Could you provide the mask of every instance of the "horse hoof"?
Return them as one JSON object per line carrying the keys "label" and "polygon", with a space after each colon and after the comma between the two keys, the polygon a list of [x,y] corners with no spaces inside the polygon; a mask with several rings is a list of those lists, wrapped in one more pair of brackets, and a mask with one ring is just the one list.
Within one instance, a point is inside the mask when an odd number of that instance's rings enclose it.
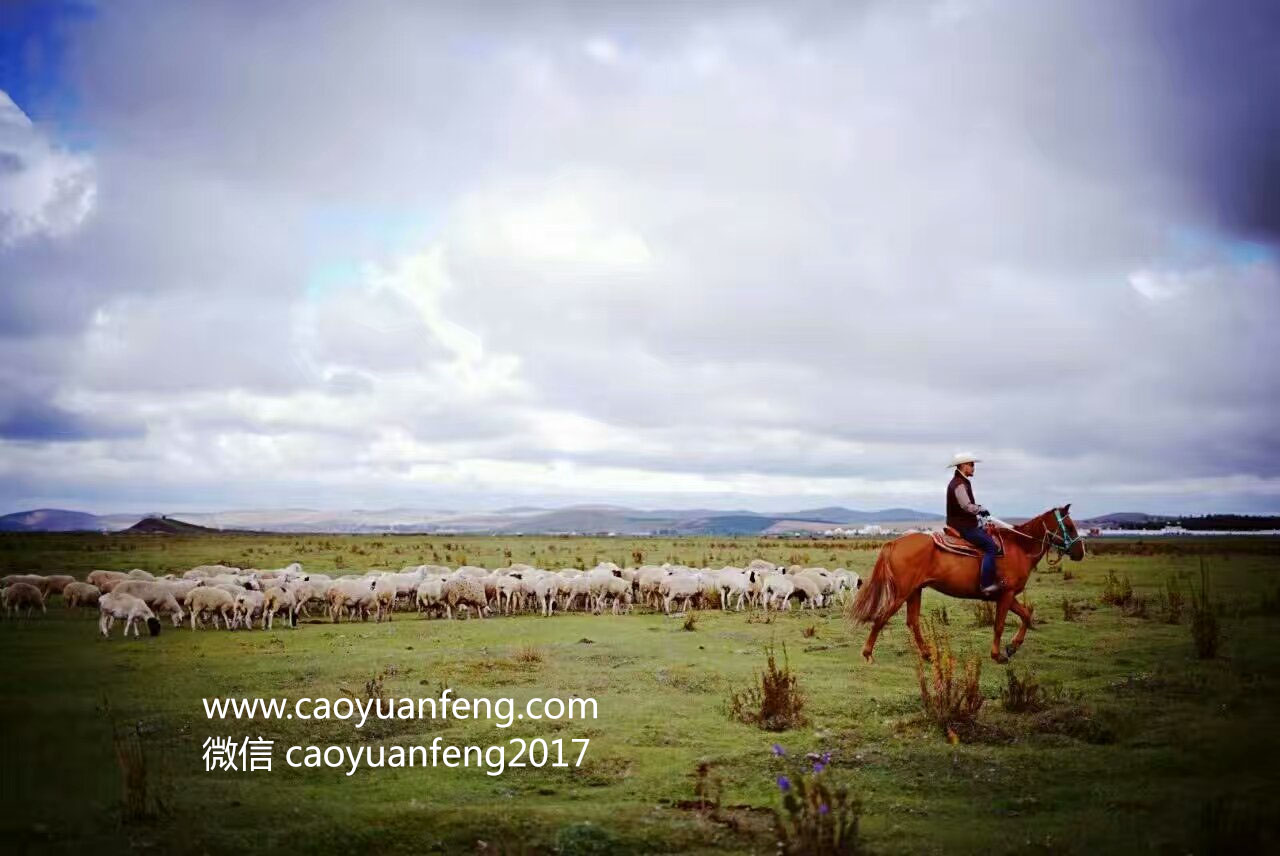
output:
{"label": "horse hoof", "polygon": [[1008,663],[1009,659],[1007,656],[1001,653],[997,653],[992,655],[993,660],[999,664],[1004,664]]}
{"label": "horse hoof", "polygon": [[919,655],[922,662],[926,663],[930,663],[932,658],[930,654],[926,652],[923,652]]}
{"label": "horse hoof", "polygon": [[1005,648],[1005,652],[1008,658],[1014,656],[1018,649],[1015,645],[1011,644],[1007,644]]}
{"label": "horse hoof", "polygon": [[874,662],[872,653],[867,651],[863,651],[862,654],[864,661],[868,664],[873,664]]}

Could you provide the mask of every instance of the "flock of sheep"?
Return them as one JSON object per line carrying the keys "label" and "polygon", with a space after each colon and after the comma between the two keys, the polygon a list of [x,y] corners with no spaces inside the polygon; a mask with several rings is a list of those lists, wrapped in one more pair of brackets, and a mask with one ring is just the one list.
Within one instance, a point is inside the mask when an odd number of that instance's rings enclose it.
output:
{"label": "flock of sheep", "polygon": [[215,627],[271,629],[276,618],[286,618],[292,627],[314,607],[322,608],[334,623],[346,618],[391,620],[397,609],[415,610],[422,615],[442,614],[451,620],[459,610],[475,611],[482,619],[495,611],[506,615],[533,610],[548,618],[556,611],[628,612],[637,603],[666,612],[714,605],[741,611],[746,605],[786,611],[793,601],[813,609],[843,599],[862,585],[858,574],[844,569],[782,567],[758,558],[744,568],[698,569],[670,564],[623,568],[607,561],[588,571],[570,568],[549,571],[518,563],[491,571],[479,567],[409,566],[398,572],[378,571],[338,576],[304,572],[299,562],[273,570],[243,569],[220,565],[201,565],[179,575],[157,577],[139,568],[128,572],[94,570],[82,582],[69,575],[14,574],[0,579],[6,616],[44,610],[47,597],[59,593],[66,608],[98,607],[100,631],[105,638],[116,620],[124,620],[124,635],[139,635],[144,622],[153,636],[161,631],[159,616],[168,616],[176,628],[188,619],[193,630],[204,627],[207,618]]}

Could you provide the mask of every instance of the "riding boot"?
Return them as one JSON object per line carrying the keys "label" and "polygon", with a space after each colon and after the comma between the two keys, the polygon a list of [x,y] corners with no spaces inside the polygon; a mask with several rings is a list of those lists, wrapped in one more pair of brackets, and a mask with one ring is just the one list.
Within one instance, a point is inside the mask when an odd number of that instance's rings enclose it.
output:
{"label": "riding boot", "polygon": [[980,592],[983,596],[990,597],[999,593],[1000,585],[996,576],[995,557],[989,553],[984,555],[981,563],[980,584]]}

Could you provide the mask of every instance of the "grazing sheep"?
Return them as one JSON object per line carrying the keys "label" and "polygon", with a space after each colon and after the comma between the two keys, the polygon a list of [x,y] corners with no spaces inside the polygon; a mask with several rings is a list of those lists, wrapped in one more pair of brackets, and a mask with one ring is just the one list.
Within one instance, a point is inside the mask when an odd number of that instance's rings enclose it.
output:
{"label": "grazing sheep", "polygon": [[126,573],[128,578],[134,580],[151,581],[155,580],[154,575],[142,569],[134,569]]}
{"label": "grazing sheep", "polygon": [[551,617],[556,603],[556,598],[559,593],[561,584],[567,582],[555,574],[546,573],[540,576],[532,585],[534,597],[540,612],[545,617]]}
{"label": "grazing sheep", "polygon": [[462,575],[461,570],[443,584],[442,595],[446,608],[447,618],[452,619],[454,608],[474,608],[483,620],[490,611],[485,595],[483,581],[473,576]]}
{"label": "grazing sheep", "polygon": [[19,583],[33,586],[39,591],[42,597],[47,596],[49,589],[49,583],[48,578],[35,574],[15,574],[7,576],[0,580],[0,587],[8,587]]}
{"label": "grazing sheep", "polygon": [[124,572],[101,570],[94,570],[87,575],[86,581],[96,586],[104,593],[108,593],[118,583],[128,579],[128,575]]}
{"label": "grazing sheep", "polygon": [[75,578],[69,575],[49,575],[44,578],[47,586],[45,593],[46,597],[51,594],[63,594],[65,590],[66,586],[76,581]]}
{"label": "grazing sheep", "polygon": [[212,577],[224,574],[236,574],[240,573],[241,568],[217,564],[212,565],[203,565],[195,567],[183,574],[183,579],[198,579]]}
{"label": "grazing sheep", "polygon": [[38,606],[42,611],[48,613],[44,603],[44,598],[39,588],[29,583],[23,582],[15,582],[4,588],[3,601],[7,617],[12,617],[24,607],[29,618],[32,611]]}
{"label": "grazing sheep", "polygon": [[762,601],[766,612],[773,605],[780,610],[789,609],[789,600],[795,589],[793,578],[779,573],[767,574],[764,581]]}
{"label": "grazing sheep", "polygon": [[104,638],[109,637],[109,632],[116,619],[125,619],[125,624],[122,636],[127,636],[130,628],[133,628],[135,637],[140,635],[138,626],[145,621],[151,636],[159,636],[161,629],[161,623],[144,601],[132,595],[121,592],[109,592],[99,598],[100,622],[100,630]]}
{"label": "grazing sheep", "polygon": [[338,623],[344,610],[353,619],[358,615],[363,620],[367,620],[370,612],[377,608],[373,590],[373,584],[362,579],[339,579],[326,589],[326,599],[332,621]]}
{"label": "grazing sheep", "polygon": [[123,580],[112,589],[114,593],[128,594],[142,600],[158,615],[168,614],[170,616],[174,627],[180,626],[184,616],[171,582],[139,580]]}
{"label": "grazing sheep", "polygon": [[443,613],[445,606],[443,602],[443,591],[444,579],[438,576],[432,576],[424,580],[419,586],[416,593],[416,602],[420,613],[428,613],[434,609],[438,609]]}
{"label": "grazing sheep", "polygon": [[[569,611],[573,609],[575,603],[581,598],[583,608],[586,608],[590,601],[590,580],[585,574],[569,578],[566,592],[562,600],[562,610]],[[562,592],[565,587],[561,586]]]}
{"label": "grazing sheep", "polygon": [[484,577],[489,575],[489,571],[483,568],[474,566],[462,566],[457,569],[456,574],[468,577]]}
{"label": "grazing sheep", "polygon": [[295,598],[295,626],[297,616],[309,617],[309,605],[314,602],[322,604],[326,602],[326,592],[331,583],[328,579],[321,581],[310,578],[305,578],[286,584],[285,589]]}
{"label": "grazing sheep", "polygon": [[703,591],[703,586],[701,576],[693,573],[677,573],[668,573],[661,583],[660,590],[663,596],[663,609],[665,613],[670,614],[672,605],[678,601],[682,602],[682,607],[686,610],[700,602]]}
{"label": "grazing sheep", "polygon": [[792,584],[793,589],[789,597],[796,599],[812,609],[823,605],[824,599],[819,582],[808,574],[801,573],[794,575],[789,575],[788,578]]}
{"label": "grazing sheep", "polygon": [[262,611],[262,621],[265,629],[273,629],[273,622],[274,616],[282,612],[287,612],[291,626],[296,627],[297,602],[292,592],[279,586],[272,586],[265,591],[264,598],[264,605]]}
{"label": "grazing sheep", "polygon": [[63,603],[67,608],[91,606],[97,607],[101,592],[97,587],[89,583],[72,581],[62,590]]}
{"label": "grazing sheep", "polygon": [[646,605],[657,609],[660,598],[659,586],[666,573],[667,566],[650,566],[640,566],[635,578],[635,584],[640,600]]}
{"label": "grazing sheep", "polygon": [[755,584],[758,573],[754,570],[744,570],[736,568],[723,568],[717,579],[717,586],[720,597],[720,608],[725,611],[734,602],[736,611],[742,611],[744,601],[748,600],[751,587]]}
{"label": "grazing sheep", "polygon": [[234,618],[237,627],[243,625],[245,629],[252,630],[254,619],[262,614],[265,604],[265,595],[259,591],[246,589],[237,595],[234,600]]}
{"label": "grazing sheep", "polygon": [[630,612],[633,600],[633,591],[631,582],[622,577],[614,577],[606,586],[603,592],[601,601],[599,605],[601,610],[606,602],[610,604],[612,614],[616,615],[622,612]]}
{"label": "grazing sheep", "polygon": [[381,622],[385,613],[388,621],[393,620],[393,614],[397,596],[397,583],[394,575],[388,574],[375,580],[372,587],[376,610],[376,621]]}
{"label": "grazing sheep", "polygon": [[191,626],[193,630],[203,626],[203,617],[206,612],[212,617],[215,628],[219,626],[218,618],[221,617],[223,625],[228,630],[232,629],[235,609],[235,596],[221,587],[205,585],[192,589],[183,600],[190,614]]}

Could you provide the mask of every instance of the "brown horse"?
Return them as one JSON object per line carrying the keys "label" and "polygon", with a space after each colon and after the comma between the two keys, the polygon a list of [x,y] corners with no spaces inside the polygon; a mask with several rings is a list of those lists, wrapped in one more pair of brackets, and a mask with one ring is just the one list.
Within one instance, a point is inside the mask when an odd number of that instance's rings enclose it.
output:
{"label": "brown horse", "polygon": [[[883,545],[869,581],[860,588],[849,615],[860,623],[874,624],[861,653],[870,663],[876,641],[886,622],[906,603],[907,622],[921,656],[928,660],[929,654],[919,624],[923,588],[932,588],[956,598],[983,599],[979,592],[980,560],[940,550],[927,533],[912,533]],[[1078,562],[1084,557],[1084,545],[1069,514],[1069,505],[1048,511],[1004,533],[1004,556],[997,559],[996,571],[1004,586],[997,596],[992,658],[1002,664],[1019,649],[1031,622],[1031,610],[1016,600],[1027,584],[1031,571],[1052,548]],[[1020,629],[1003,653],[1000,644],[1006,618],[1011,609],[1021,620]]]}

